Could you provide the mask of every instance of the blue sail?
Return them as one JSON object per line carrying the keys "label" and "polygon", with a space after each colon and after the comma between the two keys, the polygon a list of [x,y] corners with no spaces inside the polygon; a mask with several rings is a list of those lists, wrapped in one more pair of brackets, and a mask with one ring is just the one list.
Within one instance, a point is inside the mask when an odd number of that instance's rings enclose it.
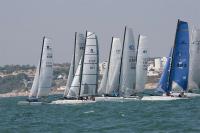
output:
{"label": "blue sail", "polygon": [[172,57],[170,74],[169,81],[169,90],[167,91],[170,91],[175,88],[179,88],[184,91],[188,90],[187,89],[188,80],[189,66],[189,33],[188,24],[189,23],[178,20],[176,32],[175,42],[174,45]]}
{"label": "blue sail", "polygon": [[156,91],[161,92],[169,92],[170,91],[169,88],[169,80],[170,70],[171,62],[172,50],[174,49],[171,49],[169,56],[167,59],[163,72],[159,81],[159,83]]}

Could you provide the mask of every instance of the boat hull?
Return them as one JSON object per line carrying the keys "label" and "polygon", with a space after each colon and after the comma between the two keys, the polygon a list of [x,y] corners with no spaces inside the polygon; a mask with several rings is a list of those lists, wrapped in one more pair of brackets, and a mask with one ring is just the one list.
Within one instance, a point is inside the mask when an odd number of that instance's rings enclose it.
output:
{"label": "boat hull", "polygon": [[[188,98],[200,97],[200,94],[194,93],[184,93],[184,95]],[[177,96],[181,93],[174,93],[173,91],[172,95],[173,95],[177,97],[179,97]]]}
{"label": "boat hull", "polygon": [[95,97],[95,100],[98,102],[103,102],[101,101],[107,102],[105,101],[118,102],[126,102],[131,101],[140,100],[140,97],[136,96],[134,97],[126,97],[128,98],[122,97]]}
{"label": "boat hull", "polygon": [[71,105],[76,104],[85,104],[94,103],[97,101],[85,100],[55,100],[57,101],[53,101],[49,104],[73,104]]}
{"label": "boat hull", "polygon": [[21,105],[41,105],[45,103],[42,102],[34,102],[24,101],[20,101],[16,104]]}
{"label": "boat hull", "polygon": [[144,96],[144,98],[143,96],[141,100],[144,101],[170,101],[175,100],[188,99],[187,97],[181,98],[182,97],[178,97],[164,96]]}

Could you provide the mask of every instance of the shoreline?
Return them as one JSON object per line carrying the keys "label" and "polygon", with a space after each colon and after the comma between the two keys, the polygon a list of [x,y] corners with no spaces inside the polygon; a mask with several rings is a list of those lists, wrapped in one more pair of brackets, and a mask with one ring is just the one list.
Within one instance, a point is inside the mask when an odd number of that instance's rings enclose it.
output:
{"label": "shoreline", "polygon": [[[9,92],[7,93],[0,94],[0,98],[5,98],[14,97],[23,96],[27,96],[28,98],[29,92]],[[57,91],[53,91],[48,95],[62,94],[65,92]]]}
{"label": "shoreline", "polygon": [[[11,92],[0,94],[0,98],[17,97],[20,96],[27,96],[28,98],[29,92],[30,91],[26,91],[24,92]],[[158,84],[154,83],[147,83],[145,86],[146,90],[150,90],[156,88],[156,85]],[[62,94],[64,93],[64,90],[57,89],[59,90],[52,90],[49,95]]]}

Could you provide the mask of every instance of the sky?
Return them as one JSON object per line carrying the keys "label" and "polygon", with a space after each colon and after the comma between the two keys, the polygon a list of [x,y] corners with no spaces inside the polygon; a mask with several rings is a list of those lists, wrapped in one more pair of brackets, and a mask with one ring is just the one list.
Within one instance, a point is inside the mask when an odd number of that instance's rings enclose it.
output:
{"label": "sky", "polygon": [[96,33],[98,37],[100,56],[100,62],[107,59],[112,36],[123,38],[124,26],[131,27],[134,31],[135,42],[137,42],[138,34],[146,35],[148,39],[149,54],[151,57],[166,56],[169,54],[170,47],[173,46],[177,21],[179,19],[189,22],[189,28],[196,27],[200,27],[200,0],[0,0],[0,65],[13,64],[27,64],[36,65],[39,59],[42,43],[42,37],[47,36],[53,38],[54,63],[61,63],[70,62],[73,52],[74,38],[74,34],[76,31],[85,33],[86,30],[91,31]]}

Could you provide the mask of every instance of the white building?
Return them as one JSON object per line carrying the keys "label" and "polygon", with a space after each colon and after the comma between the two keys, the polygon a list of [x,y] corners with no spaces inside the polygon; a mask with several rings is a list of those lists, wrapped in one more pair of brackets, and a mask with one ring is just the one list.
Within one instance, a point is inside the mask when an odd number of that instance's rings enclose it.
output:
{"label": "white building", "polygon": [[162,58],[158,58],[154,59],[154,70],[158,72],[160,71],[162,66],[161,59]]}
{"label": "white building", "polygon": [[149,62],[147,75],[150,76],[157,76],[162,73],[163,70],[165,66],[167,59],[167,57],[157,57],[159,58],[155,58],[150,61]]}

